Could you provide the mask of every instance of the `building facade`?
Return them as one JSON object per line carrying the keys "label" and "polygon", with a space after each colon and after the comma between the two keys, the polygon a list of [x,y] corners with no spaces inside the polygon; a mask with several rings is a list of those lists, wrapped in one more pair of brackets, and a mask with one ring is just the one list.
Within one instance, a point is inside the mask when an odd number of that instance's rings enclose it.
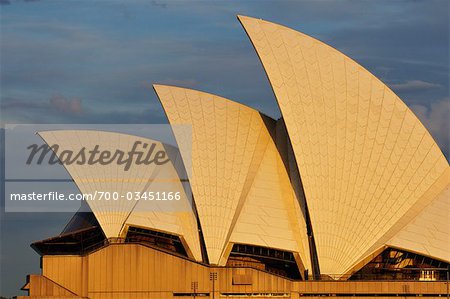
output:
{"label": "building facade", "polygon": [[[112,203],[88,201],[89,211],[79,211],[59,236],[34,243],[32,247],[42,256],[42,274],[29,276],[25,287],[31,298],[170,298],[179,296],[228,297],[286,297],[347,296],[374,297],[419,296],[438,297],[447,295],[450,252],[449,212],[450,208],[450,169],[446,159],[430,134],[413,113],[386,85],[357,63],[335,49],[311,37],[283,26],[250,17],[238,16],[264,67],[281,110],[282,118],[275,120],[251,108],[216,95],[173,86],[153,85],[171,125],[191,125],[192,139],[174,131],[177,149],[153,140],[110,132],[80,131],[39,132],[47,144],[57,143],[61,148],[75,150],[90,144],[124,151],[136,142],[152,143],[169,154],[170,162],[162,166],[132,165],[129,170],[113,165],[66,165],[67,170],[82,193],[91,193],[98,189],[114,192],[155,190],[157,182],[164,181],[167,188],[194,200],[182,202],[183,211],[146,210],[141,202],[122,200]],[[192,159],[191,170],[188,175],[182,164]]]}

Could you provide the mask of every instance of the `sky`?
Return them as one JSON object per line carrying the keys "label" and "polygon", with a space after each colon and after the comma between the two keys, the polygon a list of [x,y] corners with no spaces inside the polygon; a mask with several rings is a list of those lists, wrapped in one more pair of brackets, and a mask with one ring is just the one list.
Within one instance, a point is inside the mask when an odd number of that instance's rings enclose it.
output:
{"label": "sky", "polygon": [[[353,58],[392,88],[416,114],[433,135],[446,157],[450,156],[449,118],[450,113],[449,80],[449,1],[349,1],[195,1],[76,1],[0,0],[0,104],[2,125],[9,123],[144,124],[167,123],[164,113],[151,87],[153,83],[171,84],[211,92],[253,107],[272,117],[278,118],[280,113],[264,71],[251,44],[236,18],[240,14],[261,18],[288,26],[322,40]],[[22,294],[19,289],[25,282],[26,273],[39,273],[39,256],[28,246],[31,242],[58,234],[72,215],[67,213],[4,213],[2,200],[1,209],[1,274],[0,295],[7,296]]]}

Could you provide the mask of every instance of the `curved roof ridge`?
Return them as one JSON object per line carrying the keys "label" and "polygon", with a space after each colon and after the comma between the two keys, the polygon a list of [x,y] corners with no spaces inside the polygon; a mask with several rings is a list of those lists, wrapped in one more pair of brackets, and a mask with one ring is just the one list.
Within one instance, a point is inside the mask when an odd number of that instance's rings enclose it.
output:
{"label": "curved roof ridge", "polygon": [[[128,170],[124,170],[122,166],[117,163],[112,163],[101,165],[82,164],[72,163],[63,165],[71,176],[81,193],[93,195],[92,200],[86,200],[107,238],[123,237],[127,230],[127,226],[132,225],[143,226],[178,235],[183,238],[187,246],[186,251],[196,260],[201,261],[200,244],[196,221],[184,187],[179,179],[179,175],[171,159],[170,162],[163,165],[151,165],[132,164]],[[55,153],[58,158],[66,149],[77,150],[90,146],[100,145],[102,150],[129,150],[136,140],[156,144],[156,150],[164,150],[170,158],[169,150],[178,150],[175,147],[144,137],[129,134],[106,131],[84,130],[56,130],[39,132],[40,137],[49,145],[57,144],[61,150]],[[161,206],[153,206],[156,202],[145,201],[141,200],[137,201],[128,200],[128,192],[146,192],[153,189],[155,183],[160,184],[158,188],[182,194],[181,198],[186,199],[181,202],[180,208],[166,209]],[[94,196],[100,192],[108,192],[112,199],[115,192],[120,196],[115,201],[106,201]],[[159,183],[156,178],[162,179]]]}
{"label": "curved roof ridge", "polygon": [[[201,90],[199,89],[187,88],[175,85],[154,83],[152,86],[157,94],[156,89],[159,87],[164,87],[183,90],[188,90],[196,92],[198,92],[211,95],[221,99],[227,102],[239,105],[246,109],[250,109],[255,111],[259,113],[261,115],[268,118],[268,119],[276,121],[276,119],[248,105],[242,103],[222,96],[217,94],[206,91]],[[159,96],[158,99],[160,100]]]}
{"label": "curved roof ridge", "polygon": [[291,140],[305,191],[316,241],[321,270],[326,274],[344,274],[383,233],[391,225],[407,210],[411,207],[448,166],[448,162],[433,138],[417,117],[396,94],[379,79],[355,61],[327,44],[293,29],[255,18],[238,16],[262,63],[277,100]]}
{"label": "curved roof ridge", "polygon": [[[309,259],[305,258],[302,241],[296,238],[306,238],[306,234],[292,234],[292,230],[301,230],[304,225],[298,225],[301,215],[300,209],[295,209],[294,193],[288,176],[272,135],[275,130],[276,121],[270,118],[272,125],[268,128],[267,119],[258,111],[252,108],[219,96],[191,89],[161,85],[155,85],[155,89],[171,124],[191,124],[193,133],[192,156],[192,170],[193,176],[190,180],[202,228],[209,259],[212,264],[225,264],[233,243],[245,243],[261,246],[283,247],[287,250],[301,253],[301,258],[307,265]],[[270,230],[261,215],[267,212],[263,206],[255,205],[255,199],[277,211],[276,217],[282,219],[284,214],[289,222],[281,221],[280,226],[286,229],[272,229],[273,234],[268,234]],[[183,137],[175,134],[183,157]],[[243,209],[255,215],[251,219],[242,214]],[[293,200],[285,204],[292,207],[288,212],[283,206],[288,197]],[[249,228],[255,229],[251,239],[249,236]],[[266,171],[271,170],[270,174],[261,175],[260,171]],[[265,177],[268,181],[262,185],[261,181]],[[273,188],[264,190],[270,184]],[[281,194],[288,194],[284,198]],[[293,213],[299,213],[295,217]]]}

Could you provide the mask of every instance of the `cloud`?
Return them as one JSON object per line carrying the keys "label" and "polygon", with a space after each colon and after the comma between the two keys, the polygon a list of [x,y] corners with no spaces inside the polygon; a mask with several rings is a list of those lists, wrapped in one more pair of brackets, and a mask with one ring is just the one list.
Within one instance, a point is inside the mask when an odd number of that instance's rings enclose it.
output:
{"label": "cloud", "polygon": [[0,106],[2,110],[7,111],[11,110],[32,109],[44,109],[47,107],[46,104],[40,102],[38,103],[19,100],[8,98],[3,98]]}
{"label": "cloud", "polygon": [[56,94],[51,97],[49,101],[50,107],[60,112],[71,114],[79,115],[84,113],[84,110],[80,99],[78,98],[67,98],[60,94]]}
{"label": "cloud", "polygon": [[54,94],[49,98],[42,100],[37,98],[33,99],[27,99],[8,97],[3,97],[1,103],[0,107],[2,111],[5,122],[26,122],[30,123],[49,122],[59,119],[79,119],[87,115],[87,111],[84,108],[80,99],[75,97],[69,98],[61,94]]}
{"label": "cloud", "polygon": [[163,8],[167,8],[167,3],[164,3],[154,0],[152,2],[151,0],[151,5],[157,7]]}
{"label": "cloud", "polygon": [[[0,5],[10,5],[11,3],[11,1],[9,0],[0,0]],[[25,3],[32,2],[36,2],[41,0],[23,0],[23,2],[27,2]]]}
{"label": "cloud", "polygon": [[390,84],[390,86],[393,90],[400,91],[410,91],[427,90],[431,89],[442,88],[442,85],[419,80],[409,80],[403,83],[394,84]]}
{"label": "cloud", "polygon": [[33,99],[3,98],[0,104],[0,109],[2,112],[2,120],[5,123],[82,123],[90,124],[101,123],[133,124],[146,123],[166,123],[167,121],[161,107],[156,98],[145,108],[135,109],[131,107],[117,107],[113,106],[108,109],[96,109],[92,106],[84,107],[81,100],[76,97],[69,98],[60,94],[56,94],[45,100]]}
{"label": "cloud", "polygon": [[423,105],[412,105],[411,108],[422,122],[427,128],[435,139],[439,145],[441,149],[448,158],[450,157],[450,125],[448,120],[450,113],[450,98],[445,98],[431,104],[429,108]]}

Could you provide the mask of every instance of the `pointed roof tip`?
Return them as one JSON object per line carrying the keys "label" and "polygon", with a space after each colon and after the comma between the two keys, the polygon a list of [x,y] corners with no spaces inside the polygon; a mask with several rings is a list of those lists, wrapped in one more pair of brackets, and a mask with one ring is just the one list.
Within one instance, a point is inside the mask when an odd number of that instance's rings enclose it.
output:
{"label": "pointed roof tip", "polygon": [[167,90],[171,88],[177,88],[177,86],[175,86],[164,84],[163,84],[156,83],[152,84],[153,89],[157,95],[160,92],[164,92],[162,91]]}
{"label": "pointed roof tip", "polygon": [[153,89],[154,89],[157,90],[155,89],[165,86],[163,84],[155,83],[152,84]]}
{"label": "pointed roof tip", "polygon": [[153,85],[152,83],[153,88],[178,88],[185,89],[189,89],[191,88],[182,87],[177,85],[167,84],[158,83],[154,83]]}
{"label": "pointed roof tip", "polygon": [[240,22],[245,21],[254,20],[254,21],[258,20],[262,20],[261,18],[257,18],[244,15],[241,15],[239,14],[235,16],[237,17],[237,18]]}
{"label": "pointed roof tip", "polygon": [[171,89],[180,89],[189,90],[190,88],[181,87],[176,85],[166,84],[153,83],[152,86],[155,92],[158,93],[158,91],[166,90]]}
{"label": "pointed roof tip", "polygon": [[157,99],[159,99],[158,90],[161,86],[162,85],[153,83],[152,85],[151,83],[151,86],[153,90],[154,94],[155,93],[157,97]]}

